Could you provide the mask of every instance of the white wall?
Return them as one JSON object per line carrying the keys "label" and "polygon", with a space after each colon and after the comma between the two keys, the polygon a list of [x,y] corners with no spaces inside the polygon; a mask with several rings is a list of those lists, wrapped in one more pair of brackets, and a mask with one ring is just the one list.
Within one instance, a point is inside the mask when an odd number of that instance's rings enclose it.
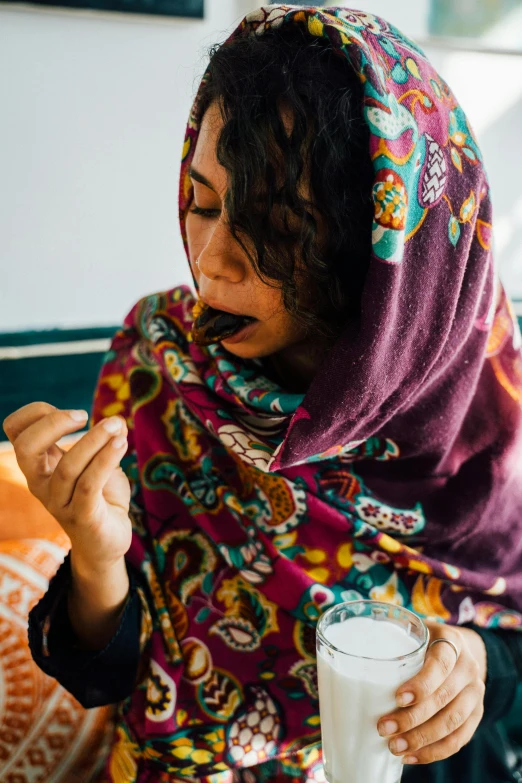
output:
{"label": "white wall", "polygon": [[178,175],[184,132],[193,93],[205,63],[204,48],[225,38],[228,30],[241,20],[234,0],[206,0],[205,20],[151,17],[0,6],[0,105],[3,111],[0,126],[0,261],[3,273],[0,288],[0,331],[37,327],[118,323],[139,295],[189,280],[188,265],[179,233],[177,210]]}
{"label": "white wall", "polygon": [[[192,97],[205,64],[205,47],[223,40],[244,14],[258,5],[254,0],[206,0],[206,19],[192,20],[0,6],[0,103],[3,119],[0,128],[0,260],[2,271],[0,291],[0,331],[41,327],[112,324],[117,322],[140,295],[190,280],[178,226],[177,192],[181,145]],[[521,157],[518,152],[522,115],[522,57],[451,53],[429,49],[429,54],[466,108],[482,145],[493,188],[497,228],[497,252],[511,293],[522,298],[522,197],[520,191]],[[361,2],[355,5],[385,15],[411,35],[423,36],[426,1],[397,0],[391,13],[388,1]]]}

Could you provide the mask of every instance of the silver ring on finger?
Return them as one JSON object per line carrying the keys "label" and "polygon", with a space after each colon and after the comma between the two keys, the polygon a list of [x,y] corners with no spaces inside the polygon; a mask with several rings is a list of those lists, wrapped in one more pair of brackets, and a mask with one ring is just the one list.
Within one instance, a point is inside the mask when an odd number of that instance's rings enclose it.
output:
{"label": "silver ring on finger", "polygon": [[455,643],[448,639],[443,637],[434,640],[430,643],[428,649],[429,649],[435,644],[441,642],[445,642],[451,645],[456,655],[456,660],[458,661],[460,653]]}

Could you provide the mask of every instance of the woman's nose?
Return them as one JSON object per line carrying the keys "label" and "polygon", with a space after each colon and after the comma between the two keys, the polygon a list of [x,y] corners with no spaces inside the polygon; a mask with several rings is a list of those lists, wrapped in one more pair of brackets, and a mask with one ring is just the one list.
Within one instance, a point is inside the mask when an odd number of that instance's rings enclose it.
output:
{"label": "woman's nose", "polygon": [[219,219],[207,243],[200,253],[197,260],[197,268],[201,274],[211,279],[225,278],[233,283],[241,282],[244,278],[248,261],[245,253],[233,236],[230,230],[223,221]]}

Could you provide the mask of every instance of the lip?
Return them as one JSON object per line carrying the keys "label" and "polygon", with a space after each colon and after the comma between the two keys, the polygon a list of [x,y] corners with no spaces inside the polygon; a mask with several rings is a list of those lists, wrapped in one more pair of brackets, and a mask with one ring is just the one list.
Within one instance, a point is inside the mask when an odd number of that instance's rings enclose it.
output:
{"label": "lip", "polygon": [[229,337],[225,338],[221,341],[224,344],[233,344],[241,342],[249,338],[261,322],[257,319],[250,323],[249,323],[241,329],[233,334]]}
{"label": "lip", "polygon": [[253,317],[255,316],[249,316],[249,314],[235,310],[229,307],[226,307],[213,300],[209,299],[201,298],[202,301],[211,308],[239,316],[244,316]]}

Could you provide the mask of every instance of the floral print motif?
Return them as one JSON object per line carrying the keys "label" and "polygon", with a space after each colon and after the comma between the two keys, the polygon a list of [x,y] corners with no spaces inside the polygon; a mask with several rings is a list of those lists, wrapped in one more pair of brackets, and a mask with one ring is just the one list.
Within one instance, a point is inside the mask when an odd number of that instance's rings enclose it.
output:
{"label": "floral print motif", "polygon": [[356,500],[355,507],[361,519],[371,523],[377,529],[394,533],[398,535],[412,535],[418,533],[424,529],[426,522],[420,503],[413,510],[403,510],[395,509],[390,506],[379,501],[372,497],[368,497],[364,495],[359,495]]}
{"label": "floral print motif", "polygon": [[407,193],[404,184],[399,176],[391,170],[387,169],[382,169],[379,173],[379,178],[374,186],[373,191],[375,206],[375,222],[382,226],[400,230],[404,229],[405,225],[407,202]]}

